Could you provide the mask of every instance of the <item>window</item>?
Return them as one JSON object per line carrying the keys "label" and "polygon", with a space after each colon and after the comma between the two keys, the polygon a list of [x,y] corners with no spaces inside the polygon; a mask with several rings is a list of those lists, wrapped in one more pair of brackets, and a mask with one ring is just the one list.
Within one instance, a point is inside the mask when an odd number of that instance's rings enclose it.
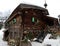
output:
{"label": "window", "polygon": [[35,22],[35,18],[33,16],[32,18],[32,22]]}
{"label": "window", "polygon": [[34,17],[32,17],[31,20],[34,25],[37,21],[38,20]]}
{"label": "window", "polygon": [[16,19],[14,17],[13,22],[14,23],[16,23]]}

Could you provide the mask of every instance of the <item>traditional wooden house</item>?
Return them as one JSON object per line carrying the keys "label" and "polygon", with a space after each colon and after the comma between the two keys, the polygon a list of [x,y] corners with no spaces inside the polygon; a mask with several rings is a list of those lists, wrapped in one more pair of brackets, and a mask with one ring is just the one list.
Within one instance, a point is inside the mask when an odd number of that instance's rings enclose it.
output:
{"label": "traditional wooden house", "polygon": [[[48,24],[50,26],[54,25],[54,19],[52,19],[52,18],[47,16],[47,15],[49,15],[48,10],[44,8],[38,6],[30,5],[30,4],[20,4],[12,13],[9,18],[6,20],[5,25],[6,25],[7,33],[5,32],[5,34],[8,34],[7,37],[4,37],[4,39],[7,38],[9,40],[9,39],[17,39],[21,41],[26,34],[26,33],[32,32],[34,38],[35,37],[38,36],[38,34],[41,30],[44,30],[47,27]],[[5,35],[6,36],[6,35]]]}

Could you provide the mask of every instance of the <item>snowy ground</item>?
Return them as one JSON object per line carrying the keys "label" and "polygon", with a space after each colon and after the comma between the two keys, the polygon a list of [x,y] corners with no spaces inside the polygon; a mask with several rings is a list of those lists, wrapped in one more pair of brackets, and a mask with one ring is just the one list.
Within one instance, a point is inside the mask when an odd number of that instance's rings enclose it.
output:
{"label": "snowy ground", "polygon": [[8,46],[6,41],[1,40],[3,39],[3,30],[5,29],[1,29],[0,32],[0,46]]}
{"label": "snowy ground", "polygon": [[60,46],[60,38],[54,39],[50,39],[48,38],[52,35],[51,34],[47,34],[47,35],[44,40],[43,44],[48,45],[46,44],[50,44],[52,46]]}
{"label": "snowy ground", "polygon": [[49,45],[54,46],[60,46],[60,38],[54,39],[50,39],[48,38],[52,35],[51,34],[47,34],[47,35],[42,43],[36,42],[31,42],[32,46],[45,46]]}

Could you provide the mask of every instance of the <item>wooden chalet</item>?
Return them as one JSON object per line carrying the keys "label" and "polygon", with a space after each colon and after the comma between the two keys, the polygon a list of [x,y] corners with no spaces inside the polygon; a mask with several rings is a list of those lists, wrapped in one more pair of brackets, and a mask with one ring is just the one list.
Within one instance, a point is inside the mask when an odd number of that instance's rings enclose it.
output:
{"label": "wooden chalet", "polygon": [[[12,13],[9,18],[6,20],[5,25],[7,30],[7,33],[5,32],[5,34],[8,34],[7,37],[4,37],[4,39],[7,38],[9,40],[9,39],[19,39],[21,41],[26,34],[26,33],[32,32],[34,37],[37,37],[39,32],[40,32],[41,30],[44,30],[47,27],[48,24],[50,26],[54,25],[54,21],[56,19],[49,17],[47,15],[49,15],[49,13],[47,9],[38,6],[30,5],[30,4],[20,4]],[[5,36],[6,36],[6,35]]]}

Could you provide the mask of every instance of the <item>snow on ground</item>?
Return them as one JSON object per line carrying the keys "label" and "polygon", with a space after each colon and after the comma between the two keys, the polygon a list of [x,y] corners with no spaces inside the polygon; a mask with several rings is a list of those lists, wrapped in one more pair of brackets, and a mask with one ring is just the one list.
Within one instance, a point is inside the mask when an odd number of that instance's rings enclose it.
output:
{"label": "snow on ground", "polygon": [[42,43],[36,42],[31,42],[32,46],[42,46]]}
{"label": "snow on ground", "polygon": [[42,43],[36,42],[31,42],[32,46],[45,46],[49,45],[54,46],[60,46],[60,39],[50,39],[48,38],[52,35],[51,34],[47,34],[47,35]]}
{"label": "snow on ground", "polygon": [[0,31],[0,46],[8,46],[6,41],[1,40],[3,39],[3,36],[4,32],[3,34],[4,29],[3,27]]}
{"label": "snow on ground", "polygon": [[0,42],[0,46],[9,46],[6,44],[8,43],[2,40]]}
{"label": "snow on ground", "polygon": [[60,39],[50,39],[48,38],[52,35],[51,34],[47,34],[47,35],[44,40],[43,44],[50,44],[52,46],[60,46]]}

